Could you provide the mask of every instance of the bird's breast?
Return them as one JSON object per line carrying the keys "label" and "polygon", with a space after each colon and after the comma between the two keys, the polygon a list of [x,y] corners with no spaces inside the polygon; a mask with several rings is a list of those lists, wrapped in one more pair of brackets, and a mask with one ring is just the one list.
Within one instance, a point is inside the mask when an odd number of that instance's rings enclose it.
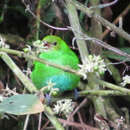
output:
{"label": "bird's breast", "polygon": [[44,81],[44,82],[46,86],[49,81],[50,81],[55,84],[54,85],[53,87],[55,88],[59,88],[60,92],[63,92],[67,90],[72,90],[72,86],[74,83],[72,82],[75,82],[71,76],[67,75],[57,75],[49,77],[45,80],[47,81]]}

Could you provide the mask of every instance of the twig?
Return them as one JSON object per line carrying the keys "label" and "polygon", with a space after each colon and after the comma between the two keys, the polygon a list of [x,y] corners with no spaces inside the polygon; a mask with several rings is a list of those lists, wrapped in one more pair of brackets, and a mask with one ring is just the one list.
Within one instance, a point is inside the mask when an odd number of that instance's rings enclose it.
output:
{"label": "twig", "polygon": [[30,115],[26,115],[26,117],[23,130],[27,130],[27,127],[29,120]]}
{"label": "twig", "polygon": [[[97,21],[93,18],[91,18],[91,25],[89,33],[94,37],[96,38],[100,38],[100,37],[102,33],[102,25],[98,23],[100,22]],[[101,46],[92,44],[92,41],[88,42],[90,43],[90,50],[91,54],[100,55],[102,52],[102,47]],[[99,6],[101,5],[98,3],[102,2],[100,0],[96,0],[95,2],[95,0],[91,0],[90,3],[90,4],[92,7]],[[94,8],[94,12],[98,14],[99,15],[101,15],[101,9],[100,8],[96,8],[95,10]]]}
{"label": "twig", "polygon": [[70,72],[80,76],[82,76],[79,72],[75,70],[62,65],[60,65],[53,63],[49,62],[46,60],[35,57],[35,56],[24,53],[24,52],[11,49],[4,48],[0,48],[1,53],[2,52],[5,52],[10,54],[17,55],[17,56],[27,58],[32,60],[37,61],[41,63],[46,64],[50,66],[54,66],[53,67],[61,69],[67,72]]}
{"label": "twig", "polygon": [[109,28],[118,34],[122,37],[130,42],[130,35],[122,29],[121,29],[117,27],[113,24],[106,20],[102,17],[96,14],[91,10],[79,2],[78,1],[70,0],[73,5],[78,9],[82,11],[88,15],[88,17],[92,17],[106,27]]}
{"label": "twig", "polygon": [[49,119],[41,129],[42,130],[44,130],[50,122]]}
{"label": "twig", "polygon": [[42,117],[42,113],[43,112],[39,113],[39,119],[38,126],[38,130],[41,130],[41,125]]}
{"label": "twig", "polygon": [[[42,63],[45,64],[61,69],[65,71],[73,73],[82,77],[82,75],[77,71],[73,69],[59,65],[52,63],[51,63],[47,61],[36,57],[32,55],[27,54],[21,51],[11,50],[13,49],[0,48],[0,51],[5,52],[10,54],[14,54],[20,57],[28,58]],[[25,78],[21,78],[20,73],[21,75],[21,70],[18,68],[17,67],[18,71],[17,71],[14,69],[11,68],[15,68],[13,67],[16,66],[15,64],[7,54],[3,53],[1,53],[1,57],[4,59],[6,59],[5,61],[5,63],[6,61],[9,66],[12,70],[13,72],[14,70],[14,74],[15,72],[18,77],[19,75],[19,78],[27,88],[30,92],[36,92],[37,90],[33,84],[29,85],[28,84],[27,82],[30,80],[25,76]],[[112,89],[120,91],[124,93],[127,93],[127,95],[130,95],[130,90],[125,88],[123,88],[119,86],[115,85],[111,83],[110,83],[97,79],[94,80],[96,81],[101,85],[105,86]],[[22,75],[23,77],[23,74]]]}
{"label": "twig", "polygon": [[30,82],[30,79],[26,76],[24,74],[19,68],[12,60],[6,53],[2,52],[1,54],[0,52],[1,57],[4,61],[14,73],[24,85],[31,93],[33,92],[37,92],[37,90],[35,86],[34,86],[32,82]]}
{"label": "twig", "polygon": [[64,129],[57,119],[54,115],[53,111],[49,108],[51,107],[47,107],[49,106],[44,105],[44,109],[46,109],[44,111],[49,120],[50,120],[56,129],[57,130],[64,130]]}
{"label": "twig", "polygon": [[[41,0],[38,0],[36,12],[36,18],[37,16],[36,23],[36,36],[35,36],[37,41],[38,39],[39,41],[39,35],[40,25],[40,21],[39,20],[41,16],[40,15],[42,4],[41,5]],[[30,9],[30,11],[31,11],[31,10]]]}
{"label": "twig", "polygon": [[121,76],[118,69],[117,70],[117,66],[116,68],[113,64],[110,63],[112,62],[107,59],[105,59],[105,62],[108,66],[107,65],[109,73],[111,74],[113,78],[116,83],[117,84],[121,83],[122,79],[121,80]]}
{"label": "twig", "polygon": [[[80,123],[84,125],[86,123],[84,123],[82,118],[80,112],[77,112]],[[86,130],[84,127],[83,130]]]}
{"label": "twig", "polygon": [[86,101],[87,103],[87,98],[85,98],[76,108],[69,116],[67,119],[67,121],[72,121],[72,119],[74,116],[83,105],[85,105]]}
{"label": "twig", "polygon": [[[85,98],[77,107],[73,112],[69,118],[73,117],[78,110],[84,105],[86,104],[87,100],[87,98]],[[71,119],[66,119],[69,120]]]}
{"label": "twig", "polygon": [[95,128],[91,126],[85,124],[81,124],[76,122],[77,123],[70,121],[68,121],[63,119],[59,119],[60,122],[68,125],[69,126],[71,126],[79,128],[85,128],[89,130],[100,130],[97,128]]}
{"label": "twig", "polygon": [[115,85],[111,83],[109,83],[105,81],[99,79],[95,79],[96,82],[100,85],[104,87],[104,86],[111,89],[119,91],[125,94],[130,95],[130,90],[119,86]]}
{"label": "twig", "polygon": [[38,18],[30,9],[30,6],[29,5],[25,5],[27,4],[23,1],[25,0],[22,0],[26,8],[26,12],[27,11],[36,19],[38,19],[36,20],[41,22],[39,23],[41,23],[47,27],[57,30],[64,31],[69,30],[71,29],[67,28],[55,27],[46,23],[40,19],[39,20],[39,16]]}
{"label": "twig", "polygon": [[129,61],[127,60],[130,59],[130,55],[123,51],[122,51],[119,49],[110,45],[105,42],[103,42],[103,41],[96,38],[90,37],[83,33],[79,35],[81,36],[77,38],[75,37],[73,41],[73,43],[75,39],[83,39],[87,41],[91,41],[95,44],[103,47],[117,54],[122,56],[127,57],[125,61]]}
{"label": "twig", "polygon": [[[74,5],[70,3],[70,0],[65,0],[66,2],[66,6],[68,13],[69,20],[72,27],[72,30],[75,36],[76,37],[80,37],[80,32],[82,35],[82,31],[79,21],[77,11],[75,7],[76,6],[72,6]],[[78,40],[80,39],[77,39],[77,43],[81,58],[81,60],[84,64],[86,60],[86,57],[88,57],[88,52],[85,41],[84,39]]]}
{"label": "twig", "polygon": [[128,58],[129,59],[130,59],[130,55],[124,52],[117,48],[110,45],[105,42],[104,42],[101,40],[94,38],[92,41],[92,42],[101,46],[109,50],[113,51],[113,52],[122,56],[124,56]]}
{"label": "twig", "polygon": [[[104,103],[106,107],[107,104],[106,111],[107,113],[109,118],[111,119],[109,120],[115,121],[115,120],[120,118],[120,114],[118,113],[122,113],[121,112],[120,108],[116,105],[115,106],[115,102],[113,98],[108,96],[109,97],[104,98],[106,99]],[[114,122],[113,121],[113,123],[114,123]]]}
{"label": "twig", "polygon": [[[2,52],[3,53],[0,53],[1,58],[2,58],[14,73],[18,76],[21,81],[26,87],[30,92],[37,92],[37,89],[36,88],[30,81],[21,71],[12,60],[6,53]],[[45,105],[44,106],[44,112],[50,120],[54,126],[57,130],[64,130],[64,129],[57,119],[54,115],[50,107],[49,107]],[[24,129],[25,130],[26,130],[27,125],[29,116],[27,116],[27,118],[25,122]],[[21,55],[22,57],[22,53],[18,53],[20,57]],[[19,52],[17,51],[16,51],[14,52]]]}
{"label": "twig", "polygon": [[[113,90],[87,90],[83,91],[80,91],[79,94],[80,96],[83,95],[89,96],[87,95],[94,96],[122,96],[129,95],[125,92],[121,92],[116,90],[117,91]],[[119,87],[118,86],[118,88],[119,88]]]}
{"label": "twig", "polygon": [[[128,12],[130,8],[130,5],[128,5],[125,9],[113,22],[113,24],[117,24],[118,22],[120,17],[124,17]],[[102,39],[111,31],[110,29],[106,29],[101,36],[101,40]]]}
{"label": "twig", "polygon": [[109,3],[96,5],[96,6],[89,7],[89,9],[98,8],[103,8],[113,5],[119,1],[117,0],[115,0]]}

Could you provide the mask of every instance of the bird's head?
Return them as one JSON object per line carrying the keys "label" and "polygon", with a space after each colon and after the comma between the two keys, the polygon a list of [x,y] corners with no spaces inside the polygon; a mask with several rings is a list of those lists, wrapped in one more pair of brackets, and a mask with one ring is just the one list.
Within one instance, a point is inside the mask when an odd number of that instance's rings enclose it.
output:
{"label": "bird's head", "polygon": [[53,35],[49,35],[45,37],[41,40],[44,42],[44,46],[49,50],[51,49],[52,51],[52,49],[56,50],[60,50],[67,51],[65,50],[69,49],[68,45],[66,44],[64,40],[63,41],[60,37]]}

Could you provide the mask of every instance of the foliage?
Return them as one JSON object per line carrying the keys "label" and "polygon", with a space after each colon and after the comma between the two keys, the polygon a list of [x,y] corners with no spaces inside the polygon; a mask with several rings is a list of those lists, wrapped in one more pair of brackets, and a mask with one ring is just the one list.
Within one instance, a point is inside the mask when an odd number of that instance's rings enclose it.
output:
{"label": "foliage", "polygon": [[[119,14],[122,19],[124,17],[123,23],[129,20],[127,15],[130,8],[129,0],[123,1],[114,0],[110,3],[114,6],[107,5],[101,5],[103,4],[109,2],[105,0],[100,3],[100,0],[41,0],[20,0],[22,1],[14,0],[1,0],[0,3],[0,120],[1,118],[0,129],[4,130],[29,129],[34,130],[42,128],[43,129],[50,129],[52,126],[59,130],[71,128],[76,129],[114,129],[124,129],[125,126],[130,127],[129,120],[129,114],[128,110],[130,109],[129,100],[130,91],[129,88],[129,66],[130,52],[129,43],[130,41],[129,34],[122,29],[128,30],[129,25],[125,24],[119,27],[115,26],[120,18],[116,18]],[[39,90],[33,85],[30,79],[30,75],[34,60],[63,70],[72,73],[81,77],[81,81],[77,87],[78,91],[74,96],[73,92],[68,92],[62,93],[56,97],[50,97],[46,93],[49,89],[48,85]],[[64,39],[68,45],[72,48],[80,59],[80,70],[74,70],[68,66],[61,66],[47,61],[43,59],[39,59],[37,56],[44,49],[44,45],[41,39],[47,35],[57,35]],[[34,114],[29,120],[24,123],[26,115],[39,113],[43,111],[43,115],[38,116]],[[109,33],[106,33],[102,31],[109,28],[113,32]],[[116,19],[114,24],[109,22]],[[112,59],[111,61],[107,61],[107,58]],[[122,68],[122,63],[126,67]],[[47,98],[43,99],[45,95]],[[122,109],[124,106],[126,110]],[[124,85],[122,87],[120,83]],[[51,81],[50,84],[52,86]]]}

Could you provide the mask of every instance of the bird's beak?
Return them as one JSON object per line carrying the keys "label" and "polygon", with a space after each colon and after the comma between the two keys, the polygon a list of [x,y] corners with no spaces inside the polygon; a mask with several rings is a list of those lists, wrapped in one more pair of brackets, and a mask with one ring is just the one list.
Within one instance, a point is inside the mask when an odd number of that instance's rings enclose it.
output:
{"label": "bird's beak", "polygon": [[51,48],[51,44],[47,42],[44,42],[43,46],[44,46],[46,50],[47,48],[47,50]]}

